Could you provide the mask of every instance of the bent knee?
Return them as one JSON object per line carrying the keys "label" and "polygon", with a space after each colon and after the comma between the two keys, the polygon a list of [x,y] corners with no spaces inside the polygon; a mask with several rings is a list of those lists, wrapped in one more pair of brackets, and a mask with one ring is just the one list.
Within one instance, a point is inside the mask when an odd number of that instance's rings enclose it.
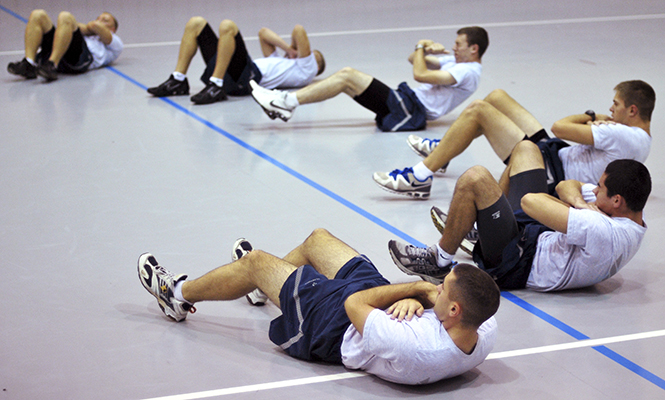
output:
{"label": "bent knee", "polygon": [[513,149],[512,154],[519,153],[523,154],[528,153],[540,153],[540,149],[539,148],[536,144],[529,140],[521,140],[521,141],[517,143]]}
{"label": "bent knee", "polygon": [[483,110],[487,109],[488,107],[492,107],[487,101],[478,99],[473,101],[472,101],[463,112],[464,113],[468,114],[477,115],[483,112]]}
{"label": "bent knee", "polygon": [[190,18],[186,25],[186,29],[187,28],[203,27],[208,23],[206,19],[200,16],[195,16],[191,18]]}
{"label": "bent knee", "polygon": [[496,181],[487,168],[477,165],[470,168],[461,175],[458,180],[457,185],[459,187],[472,187],[478,185],[479,183],[491,181],[494,182]]}
{"label": "bent knee", "polygon": [[76,23],[76,20],[74,16],[70,12],[66,11],[63,11],[59,13],[58,18],[58,25],[60,25],[64,23]]}
{"label": "bent knee", "polygon": [[226,20],[221,21],[219,26],[219,30],[220,36],[225,33],[229,33],[235,36],[239,30],[237,24],[233,21],[228,19],[224,19]]}
{"label": "bent knee", "polygon": [[505,90],[501,89],[496,89],[491,92],[485,97],[485,100],[491,103],[494,101],[499,101],[502,99],[508,98],[510,97]]}

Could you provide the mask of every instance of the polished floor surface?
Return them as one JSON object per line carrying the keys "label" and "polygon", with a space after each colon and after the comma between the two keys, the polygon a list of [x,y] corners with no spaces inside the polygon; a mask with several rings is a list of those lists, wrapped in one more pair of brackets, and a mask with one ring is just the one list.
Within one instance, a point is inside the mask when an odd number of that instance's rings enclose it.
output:
{"label": "polished floor surface", "polygon": [[[173,70],[183,27],[189,16],[202,15],[215,25],[226,17],[239,24],[253,56],[260,54],[256,33],[264,25],[285,36],[297,22],[307,27],[313,47],[324,52],[328,65],[324,77],[348,65],[368,73],[394,87],[404,80],[415,85],[407,58],[419,38],[433,38],[451,47],[458,27],[475,24],[487,27],[491,40],[479,89],[465,104],[498,88],[506,89],[547,127],[561,117],[591,109],[607,113],[618,81],[642,78],[665,96],[665,52],[661,43],[665,28],[665,4],[662,0],[593,2],[589,0],[552,2],[514,1],[277,1],[78,1],[3,0],[0,4],[0,64],[22,58],[23,30],[31,9],[45,7],[52,17],[65,8],[84,22],[107,10],[117,15],[126,50],[112,67],[52,82],[26,81],[0,72],[0,265],[3,283],[0,292],[0,399],[148,399],[153,398],[334,399],[436,398],[441,399],[665,399],[665,263],[662,256],[665,219],[665,147],[663,140],[665,113],[659,97],[652,122],[653,147],[647,163],[655,185],[645,212],[649,230],[638,254],[617,276],[587,289],[548,294],[520,291],[504,293],[498,315],[499,339],[488,361],[459,377],[423,387],[403,387],[330,365],[303,362],[290,358],[267,340],[267,325],[280,312],[275,306],[250,307],[244,299],[225,303],[202,303],[186,322],[177,324],[166,319],[136,278],[136,259],[149,250],[169,269],[195,277],[230,260],[234,239],[245,236],[257,247],[281,256],[301,242],[313,229],[322,226],[370,257],[392,283],[410,280],[395,268],[386,249],[388,240],[398,238],[418,244],[431,244],[439,238],[427,215],[432,205],[447,208],[457,177],[471,165],[482,164],[498,177],[503,167],[484,140],[477,141],[434,181],[431,198],[422,202],[394,196],[379,189],[370,178],[373,172],[414,165],[419,159],[405,144],[406,133],[378,133],[371,114],[343,95],[323,103],[298,108],[291,122],[271,121],[250,98],[232,98],[224,103],[194,107],[188,97],[152,98],[144,89],[164,81]],[[427,136],[440,138],[464,106],[428,126]],[[204,86],[198,79],[203,65],[197,55],[188,74],[194,94]]]}

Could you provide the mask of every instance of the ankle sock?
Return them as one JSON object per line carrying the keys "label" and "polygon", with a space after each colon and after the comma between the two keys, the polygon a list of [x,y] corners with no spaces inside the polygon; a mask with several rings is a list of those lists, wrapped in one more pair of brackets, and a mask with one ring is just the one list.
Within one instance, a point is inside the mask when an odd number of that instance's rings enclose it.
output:
{"label": "ankle sock", "polygon": [[218,78],[214,77],[210,77],[209,80],[209,81],[213,83],[219,87],[223,87],[223,79]]}
{"label": "ankle sock", "polygon": [[25,58],[27,62],[33,66],[37,66],[37,65],[33,59],[29,58],[25,57],[27,58]]}
{"label": "ankle sock", "polygon": [[422,161],[412,167],[414,175],[419,181],[423,181],[431,176],[433,176],[433,172],[427,168]]}
{"label": "ankle sock", "polygon": [[437,265],[442,268],[446,267],[453,263],[454,254],[452,255],[446,252],[441,248],[439,244],[436,245],[437,251]]}
{"label": "ankle sock", "polygon": [[184,284],[185,280],[180,280],[182,281],[177,282],[174,287],[174,297],[178,300],[184,302],[191,303],[185,299],[184,298],[182,294],[182,285]]}
{"label": "ankle sock", "polygon": [[288,92],[285,98],[285,105],[290,108],[294,108],[300,105],[300,104],[295,93],[296,92]]}
{"label": "ankle sock", "polygon": [[186,79],[186,75],[177,71],[172,73],[173,78],[178,81],[183,81]]}

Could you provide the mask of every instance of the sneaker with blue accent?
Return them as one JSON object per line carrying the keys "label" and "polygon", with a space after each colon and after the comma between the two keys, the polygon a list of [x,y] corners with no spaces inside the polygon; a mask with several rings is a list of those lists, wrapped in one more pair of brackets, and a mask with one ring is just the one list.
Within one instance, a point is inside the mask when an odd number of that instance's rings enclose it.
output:
{"label": "sneaker with blue accent", "polygon": [[[232,261],[236,261],[244,256],[253,250],[251,243],[244,238],[240,238],[233,244]],[[268,298],[258,287],[251,292],[246,295],[246,298],[251,305],[258,306],[262,306],[266,304]]]}
{"label": "sneaker with blue accent", "polygon": [[174,296],[174,291],[176,283],[186,280],[187,276],[183,274],[175,275],[160,265],[152,254],[148,253],[144,253],[139,257],[138,264],[138,273],[140,281],[147,291],[157,299],[160,308],[164,314],[178,322],[185,320],[188,314],[196,312],[196,308],[191,304],[187,302],[177,300]]}
{"label": "sneaker with blue accent", "polygon": [[[417,154],[423,158],[427,158],[438,145],[440,143],[440,139],[434,139],[422,138],[416,135],[410,134],[407,139],[407,143],[412,150]],[[439,169],[439,172],[445,173],[449,164],[450,163],[446,163],[443,167]]]}
{"label": "sneaker with blue accent", "polygon": [[[465,236],[460,245],[460,249],[466,253],[472,255],[474,247],[478,240],[478,231],[474,226]],[[431,218],[435,226],[439,232],[443,235],[445,229],[445,225],[447,220],[447,214],[445,213],[437,207],[433,206],[430,212]]]}
{"label": "sneaker with blue accent", "polygon": [[454,262],[441,268],[437,263],[437,251],[435,245],[427,248],[422,248],[392,240],[390,240],[388,244],[390,254],[396,266],[406,274],[418,276],[422,279],[437,285],[443,282],[445,276],[449,273],[456,263]]}
{"label": "sneaker with blue accent", "polygon": [[414,176],[413,169],[410,167],[402,170],[396,169],[389,173],[381,172],[374,172],[373,177],[374,181],[383,189],[396,194],[406,195],[411,197],[424,199],[429,197],[433,179],[431,176],[422,181],[419,180]]}

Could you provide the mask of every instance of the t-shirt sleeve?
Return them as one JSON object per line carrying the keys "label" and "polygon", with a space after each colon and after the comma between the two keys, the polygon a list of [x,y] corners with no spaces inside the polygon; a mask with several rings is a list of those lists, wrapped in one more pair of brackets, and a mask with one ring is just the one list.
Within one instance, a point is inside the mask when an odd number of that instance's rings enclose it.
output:
{"label": "t-shirt sleeve", "polygon": [[609,222],[605,219],[609,218],[597,211],[582,209],[577,209],[571,208],[569,212],[567,231],[567,240],[568,244],[579,246],[583,248],[590,246],[601,246],[609,240],[611,241],[611,237],[607,235],[609,231],[607,229]]}

